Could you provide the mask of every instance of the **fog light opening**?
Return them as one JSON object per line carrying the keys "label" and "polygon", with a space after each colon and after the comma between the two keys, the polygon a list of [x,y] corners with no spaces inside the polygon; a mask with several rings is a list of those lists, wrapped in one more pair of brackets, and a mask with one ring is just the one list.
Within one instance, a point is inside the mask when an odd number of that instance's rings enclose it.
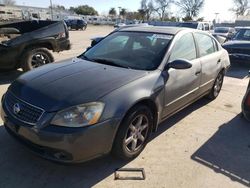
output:
{"label": "fog light opening", "polygon": [[63,160],[67,159],[67,157],[64,153],[60,152],[56,153],[53,155],[58,159]]}

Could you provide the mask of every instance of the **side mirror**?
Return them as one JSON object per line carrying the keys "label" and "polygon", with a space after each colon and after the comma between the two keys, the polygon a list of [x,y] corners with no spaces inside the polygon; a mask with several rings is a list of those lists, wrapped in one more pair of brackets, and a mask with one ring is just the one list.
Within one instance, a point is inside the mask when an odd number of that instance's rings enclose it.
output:
{"label": "side mirror", "polygon": [[166,65],[166,69],[172,68],[175,69],[188,69],[192,67],[192,64],[186,60],[180,59],[176,59],[178,60],[175,60],[167,64]]}
{"label": "side mirror", "polygon": [[87,47],[86,50],[87,51],[92,48],[91,46],[89,47]]}
{"label": "side mirror", "polygon": [[98,38],[93,38],[91,43],[91,47],[95,46],[95,45],[101,41],[104,37],[96,37]]}

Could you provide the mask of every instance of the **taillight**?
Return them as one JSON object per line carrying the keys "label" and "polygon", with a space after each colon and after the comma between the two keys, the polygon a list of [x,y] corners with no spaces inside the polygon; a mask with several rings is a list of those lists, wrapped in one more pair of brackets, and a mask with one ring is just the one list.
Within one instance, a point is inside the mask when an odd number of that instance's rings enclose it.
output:
{"label": "taillight", "polygon": [[65,38],[66,37],[66,33],[64,32],[60,33],[59,33],[57,37],[57,39]]}
{"label": "taillight", "polygon": [[246,106],[250,107],[250,92],[248,92],[245,100],[245,104]]}

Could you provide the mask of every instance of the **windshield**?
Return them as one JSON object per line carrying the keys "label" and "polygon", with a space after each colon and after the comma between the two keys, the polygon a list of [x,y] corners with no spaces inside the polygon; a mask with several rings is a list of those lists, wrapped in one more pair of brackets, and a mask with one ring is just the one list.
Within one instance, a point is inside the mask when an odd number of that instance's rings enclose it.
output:
{"label": "windshield", "polygon": [[234,40],[245,40],[249,41],[250,39],[250,29],[240,29],[237,33],[234,38]]}
{"label": "windshield", "polygon": [[198,25],[198,23],[180,23],[179,27],[185,27],[190,28],[197,29]]}
{"label": "windshield", "polygon": [[169,44],[173,36],[171,35],[150,33],[138,32],[115,32],[104,39],[96,45],[87,51],[79,57],[81,58],[99,63],[113,65],[111,66],[116,66],[142,70],[153,70],[157,69],[161,62],[165,54]]}
{"label": "windshield", "polygon": [[214,32],[217,33],[228,33],[229,32],[229,28],[215,28]]}

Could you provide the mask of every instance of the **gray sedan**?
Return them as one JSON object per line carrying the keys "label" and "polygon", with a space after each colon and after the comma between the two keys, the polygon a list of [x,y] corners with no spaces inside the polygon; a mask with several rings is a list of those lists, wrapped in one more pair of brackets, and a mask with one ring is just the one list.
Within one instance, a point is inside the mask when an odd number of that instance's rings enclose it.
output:
{"label": "gray sedan", "polygon": [[11,84],[3,98],[1,114],[6,130],[15,138],[26,145],[38,154],[48,159],[64,162],[79,162],[89,160],[112,152],[116,156],[122,159],[129,160],[138,156],[146,145],[152,132],[157,131],[158,125],[172,115],[205,95],[212,100],[218,96],[222,86],[225,73],[230,64],[228,54],[214,38],[205,32],[185,28],[163,27],[149,27],[124,28],[109,35],[78,57],[59,63],[44,66],[24,74]]}

